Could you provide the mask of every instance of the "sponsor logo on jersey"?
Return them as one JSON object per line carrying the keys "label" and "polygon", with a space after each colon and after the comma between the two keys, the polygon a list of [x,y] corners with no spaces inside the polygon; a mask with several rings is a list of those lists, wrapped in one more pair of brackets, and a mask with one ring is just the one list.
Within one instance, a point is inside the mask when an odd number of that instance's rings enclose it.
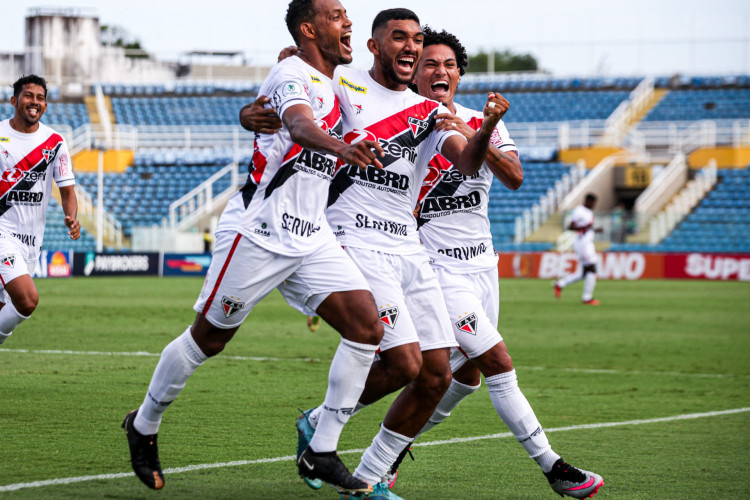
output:
{"label": "sponsor logo on jersey", "polygon": [[315,83],[322,84],[322,83],[321,79],[316,76],[312,75],[310,75],[311,79],[312,82]]}
{"label": "sponsor logo on jersey", "polygon": [[479,207],[481,203],[481,199],[479,191],[472,191],[466,195],[450,196],[431,196],[424,199],[420,211],[421,216],[429,218],[429,214],[433,214],[438,212],[453,211],[470,211]]}
{"label": "sponsor logo on jersey", "polygon": [[288,81],[283,84],[282,89],[282,93],[285,97],[301,95],[303,91],[301,86],[296,82],[292,81]]}
{"label": "sponsor logo on jersey", "polygon": [[428,122],[419,119],[415,117],[410,116],[408,119],[408,123],[411,129],[412,133],[414,137],[418,137],[420,134],[426,130],[428,126]]}
{"label": "sponsor logo on jersey", "polygon": [[9,256],[5,256],[0,259],[0,263],[3,267],[12,268],[14,267],[15,263],[15,258],[14,254]]}
{"label": "sponsor logo on jersey", "polygon": [[43,192],[20,191],[16,190],[17,191],[9,191],[6,197],[6,202],[10,204],[23,205],[33,205],[41,203],[43,199]]}
{"label": "sponsor logo on jersey", "polygon": [[356,220],[355,227],[360,228],[372,229],[396,235],[404,236],[408,236],[407,225],[387,220],[378,220],[370,218],[367,214],[356,214],[355,218]]}
{"label": "sponsor logo on jersey", "polygon": [[223,296],[221,302],[222,308],[226,317],[228,318],[235,314],[244,308],[245,304],[244,302],[240,300],[233,297]]}
{"label": "sponsor logo on jersey", "polygon": [[381,308],[379,312],[379,317],[382,323],[392,329],[395,327],[396,322],[399,315],[399,310],[397,306]]}
{"label": "sponsor logo on jersey", "polygon": [[313,174],[319,173],[323,174],[318,176],[325,179],[330,179],[334,174],[337,161],[332,157],[318,152],[302,149],[295,162],[295,169],[303,171]]}
{"label": "sponsor logo on jersey", "polygon": [[437,252],[444,255],[460,260],[469,260],[485,253],[488,248],[484,242],[475,246],[450,248],[438,249]]}
{"label": "sponsor logo on jersey", "polygon": [[353,182],[363,185],[367,185],[376,189],[400,194],[404,195],[408,195],[410,181],[408,176],[384,169],[378,169],[370,165],[365,170],[353,165],[347,165],[344,174],[351,178]]}
{"label": "sponsor logo on jersey", "polygon": [[476,331],[478,319],[474,313],[472,313],[459,319],[460,320],[454,324],[460,331],[471,334],[476,336]]}
{"label": "sponsor logo on jersey", "polygon": [[270,232],[267,229],[267,223],[263,221],[260,228],[255,228],[253,233],[263,236],[267,237],[270,236]]}
{"label": "sponsor logo on jersey", "polygon": [[367,88],[359,85],[353,84],[343,77],[340,77],[339,81],[339,85],[346,87],[358,93],[367,94]]}
{"label": "sponsor logo on jersey", "polygon": [[354,129],[344,135],[344,141],[348,144],[355,144],[363,140],[369,140],[375,142],[377,141],[377,137],[371,132],[367,130]]}
{"label": "sponsor logo on jersey", "polygon": [[282,221],[281,228],[291,233],[299,236],[308,237],[320,230],[320,225],[316,225],[312,222],[287,213],[285,212],[282,216]]}
{"label": "sponsor logo on jersey", "polygon": [[11,235],[17,239],[22,243],[28,246],[36,246],[36,236],[31,234],[11,233]]}
{"label": "sponsor logo on jersey", "polygon": [[0,137],[0,143],[8,143],[10,142],[10,138],[8,137]]}

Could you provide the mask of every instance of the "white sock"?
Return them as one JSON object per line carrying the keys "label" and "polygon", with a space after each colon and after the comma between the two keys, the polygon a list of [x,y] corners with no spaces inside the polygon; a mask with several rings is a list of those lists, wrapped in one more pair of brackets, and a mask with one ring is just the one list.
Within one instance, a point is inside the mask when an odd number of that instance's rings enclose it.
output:
{"label": "white sock", "polygon": [[537,461],[544,472],[549,472],[556,460],[561,457],[553,452],[545,433],[541,426],[530,405],[518,386],[516,372],[512,371],[485,378],[492,402],[501,419],[529,454],[529,456]]}
{"label": "white sock", "polygon": [[[318,422],[323,410],[322,405],[313,409],[313,410],[308,416],[308,420],[311,426],[315,429],[317,428]],[[369,406],[358,401],[351,413],[351,417],[355,415],[364,408]]]}
{"label": "white sock", "polygon": [[165,347],[152,377],[144,402],[140,407],[133,424],[137,431],[145,435],[157,434],[163,413],[176,398],[185,385],[188,379],[194,372],[207,358],[195,342],[188,327],[182,334]]}
{"label": "white sock", "polygon": [[597,280],[597,276],[595,272],[587,272],[584,278],[584,284],[582,298],[583,301],[588,301],[592,299]]}
{"label": "white sock", "polygon": [[420,431],[417,437],[426,432],[445,420],[464,398],[472,394],[478,390],[481,385],[471,386],[463,384],[452,379],[451,384],[442,398],[433,414],[428,421]]}
{"label": "white sock", "polygon": [[29,316],[24,316],[19,313],[11,301],[8,301],[2,309],[0,309],[0,344],[2,344],[11,334],[16,327],[25,320],[29,318]]}
{"label": "white sock", "polygon": [[564,288],[571,284],[580,280],[584,277],[582,271],[580,264],[578,270],[574,273],[565,276],[559,279],[556,283],[560,288]]}
{"label": "white sock", "polygon": [[409,445],[414,439],[394,432],[387,429],[381,423],[381,429],[363,455],[359,465],[352,475],[374,485],[381,482],[381,478],[389,472],[391,466],[396,460],[403,449]]}
{"label": "white sock", "polygon": [[312,450],[318,453],[336,451],[339,438],[344,426],[351,416],[364,388],[378,346],[352,342],[342,338],[329,370],[328,387],[325,400],[317,417],[316,431],[310,443]]}

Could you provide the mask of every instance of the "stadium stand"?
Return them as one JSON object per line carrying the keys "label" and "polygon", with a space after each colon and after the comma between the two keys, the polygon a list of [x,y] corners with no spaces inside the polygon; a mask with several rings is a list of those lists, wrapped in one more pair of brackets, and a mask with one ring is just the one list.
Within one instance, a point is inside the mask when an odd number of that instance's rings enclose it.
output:
{"label": "stadium stand", "polygon": [[644,121],[686,121],[732,119],[746,119],[750,117],[750,89],[731,88],[733,89],[681,90],[670,91],[660,103],[656,105],[646,117]]}
{"label": "stadium stand", "polygon": [[746,195],[750,189],[750,166],[743,169],[724,169],[719,171],[719,180],[716,185],[682,222],[676,227],[674,231],[658,244],[652,245],[620,244],[612,245],[609,251],[679,252],[750,253],[750,198]]}
{"label": "stadium stand", "polygon": [[[53,126],[66,125],[74,129],[89,122],[89,118],[86,106],[82,103],[64,103],[60,102],[48,101],[48,107],[43,118],[43,123]],[[13,116],[14,110],[12,106],[9,102],[5,102],[0,105],[0,117],[4,118]]]}
{"label": "stadium stand", "polygon": [[116,121],[119,124],[142,126],[157,125],[172,125],[176,126],[197,125],[237,125],[239,110],[252,99],[245,97],[205,97],[115,97],[111,99]]}
{"label": "stadium stand", "polygon": [[45,229],[42,246],[43,250],[55,251],[60,250],[72,250],[81,252],[96,251],[96,240],[83,226],[81,229],[81,237],[77,240],[71,240],[68,234],[68,230],[64,223],[64,214],[62,207],[56,199],[51,198],[47,209]]}

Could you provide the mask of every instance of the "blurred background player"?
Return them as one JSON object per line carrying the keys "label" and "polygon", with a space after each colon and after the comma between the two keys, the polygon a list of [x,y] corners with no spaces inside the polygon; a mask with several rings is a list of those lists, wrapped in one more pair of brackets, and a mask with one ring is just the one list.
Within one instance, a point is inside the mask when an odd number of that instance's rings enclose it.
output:
{"label": "blurred background player", "polygon": [[77,219],[77,201],[74,189],[75,180],[67,145],[61,135],[39,121],[47,109],[47,88],[45,79],[35,75],[27,75],[13,83],[13,94],[10,101],[15,110],[13,117],[0,122],[0,280],[2,286],[2,302],[0,306],[0,345],[8,338],[16,327],[33,313],[38,304],[39,296],[32,277],[41,248],[46,218],[46,210],[52,195],[53,178],[60,191],[61,202],[65,217],[64,222],[69,230],[68,234],[73,241],[80,237],[80,225]]}
{"label": "blurred background player", "polygon": [[[499,259],[493,249],[488,210],[489,193],[494,176],[511,190],[519,189],[524,179],[517,149],[501,120],[492,133],[492,145],[482,168],[473,176],[461,175],[441,154],[433,157],[421,190],[418,211],[419,233],[441,285],[456,339],[461,348],[452,350],[451,365],[453,377],[450,387],[420,434],[446,419],[463,398],[475,392],[480,386],[480,371],[485,377],[492,403],[499,416],[530,455],[540,466],[555,492],[582,499],[595,493],[604,482],[598,475],[569,466],[552,450],[540,423],[518,385],[516,374],[505,343],[497,330],[499,297],[497,269]],[[424,27],[424,51],[417,67],[415,82],[420,95],[439,101],[453,114],[439,116],[439,127],[458,130],[470,139],[483,121],[482,112],[467,109],[452,100],[468,62],[465,48],[455,36],[445,31],[437,32]],[[503,113],[509,109],[508,100],[500,99]],[[395,477],[399,463],[390,470]]]}
{"label": "blurred background player", "polygon": [[593,297],[597,279],[596,269],[597,257],[594,242],[594,234],[597,230],[593,229],[594,219],[594,209],[598,198],[592,192],[585,195],[584,204],[576,207],[572,213],[571,220],[568,229],[578,232],[573,248],[578,257],[578,265],[576,271],[560,279],[554,283],[555,298],[560,298],[562,289],[575,282],[584,279],[582,298],[582,304],[598,306],[600,302]]}
{"label": "blurred background player", "polygon": [[367,282],[335,239],[325,219],[324,210],[335,165],[340,160],[358,169],[372,165],[382,167],[376,156],[383,148],[370,140],[352,146],[340,141],[342,123],[338,103],[330,84],[336,65],[351,62],[351,24],[339,0],[292,0],[286,15],[287,27],[300,48],[298,55],[276,64],[261,87],[285,125],[279,134],[257,134],[247,184],[230,199],[218,223],[213,257],[202,290],[194,306],[196,321],[163,350],[142,405],[125,417],[122,426],[126,430],[133,469],[140,480],[150,488],[159,489],[165,484],[157,449],[157,434],[164,410],[174,401],[192,374],[208,358],[221,352],[253,308],[274,288],[278,288],[288,303],[305,314],[318,314],[343,336],[329,369],[328,389],[322,406],[327,410],[321,417],[317,433],[301,455],[298,467],[304,466],[307,477],[328,482],[342,493],[372,492],[370,484],[351,475],[335,452],[341,431],[360,396],[383,331]]}

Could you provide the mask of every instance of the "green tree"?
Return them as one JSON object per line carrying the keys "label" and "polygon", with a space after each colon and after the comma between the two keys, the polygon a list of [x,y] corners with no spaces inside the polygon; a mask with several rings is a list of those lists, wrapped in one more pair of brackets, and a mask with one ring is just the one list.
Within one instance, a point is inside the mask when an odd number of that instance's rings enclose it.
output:
{"label": "green tree", "polygon": [[[508,50],[494,53],[494,72],[500,72],[523,71],[534,71],[538,69],[538,65],[536,59],[530,54],[515,54]],[[466,72],[488,72],[489,54],[483,51],[469,57],[469,64]]]}

